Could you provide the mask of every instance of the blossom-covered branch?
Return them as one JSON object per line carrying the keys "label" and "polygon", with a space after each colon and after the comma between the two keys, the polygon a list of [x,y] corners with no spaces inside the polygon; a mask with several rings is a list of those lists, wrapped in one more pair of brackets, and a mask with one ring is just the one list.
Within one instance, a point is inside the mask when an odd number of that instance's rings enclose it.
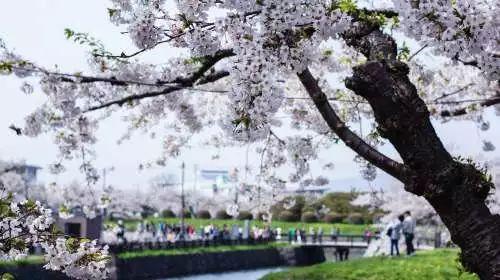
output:
{"label": "blossom-covered branch", "polygon": [[461,116],[465,115],[470,112],[478,109],[493,106],[500,104],[500,97],[493,97],[495,98],[488,99],[478,103],[473,103],[472,105],[465,107],[452,110],[445,110],[441,112],[440,111],[440,116],[443,117],[454,117]]}
{"label": "blossom-covered branch", "polygon": [[326,96],[318,85],[316,80],[308,69],[297,75],[306,89],[318,109],[329,126],[342,141],[349,147],[368,161],[389,174],[405,182],[405,167],[404,165],[393,160],[379,152],[368,144],[347,127],[347,126],[338,116],[328,102]]}
{"label": "blossom-covered branch", "polygon": [[[27,256],[29,249],[35,246],[41,247],[45,252],[46,269],[61,271],[67,275],[79,279],[106,279],[109,273],[107,267],[110,258],[106,247],[102,248],[94,241],[72,238],[63,235],[56,227],[51,209],[44,207],[41,202],[28,199],[9,190],[19,188],[12,184],[26,184],[20,177],[16,180],[12,180],[12,176],[18,175],[10,171],[0,171],[0,260],[18,260]],[[0,161],[0,167],[4,170],[13,169],[16,164]],[[13,168],[2,168],[9,166]]]}

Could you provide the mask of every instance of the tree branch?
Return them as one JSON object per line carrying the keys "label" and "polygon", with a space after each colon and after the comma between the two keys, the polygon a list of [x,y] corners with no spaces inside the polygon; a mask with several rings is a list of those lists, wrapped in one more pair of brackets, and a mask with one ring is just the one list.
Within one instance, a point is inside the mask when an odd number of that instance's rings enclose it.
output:
{"label": "tree branch", "polygon": [[434,102],[448,97],[459,93],[463,91],[464,90],[468,89],[471,86],[475,84],[473,83],[469,83],[463,87],[456,90],[450,93],[446,93],[434,99]]}
{"label": "tree branch", "polygon": [[[468,108],[470,107],[465,107],[451,111],[449,110],[445,110],[440,113],[441,118],[442,117],[455,117],[465,115],[468,113]],[[494,98],[486,100],[480,103],[474,105],[484,108],[495,105],[500,104],[500,96]]]}
{"label": "tree branch", "polygon": [[314,103],[328,125],[347,146],[374,165],[403,182],[406,182],[406,167],[402,164],[395,161],[381,153],[367,143],[352,131],[345,124],[336,113],[328,102],[328,100],[325,94],[319,86],[316,79],[313,76],[308,69],[307,69],[297,75]]}
{"label": "tree branch", "polygon": [[204,58],[204,60],[201,66],[198,70],[188,77],[178,77],[171,82],[179,85],[170,86],[160,91],[154,91],[141,94],[130,95],[117,100],[110,101],[99,105],[91,107],[84,111],[85,113],[94,111],[108,107],[113,105],[117,105],[121,106],[132,101],[137,100],[164,95],[175,91],[190,88],[199,80],[198,85],[201,84],[213,82],[229,75],[228,71],[221,71],[215,72],[210,75],[204,76],[206,71],[207,71],[219,61],[223,59],[234,55],[233,50],[227,49],[229,50],[220,50],[213,56]]}
{"label": "tree branch", "polygon": [[426,44],[423,46],[413,54],[409,57],[407,61],[409,62],[410,61],[421,52],[426,48],[428,47],[428,44]]}
{"label": "tree branch", "polygon": [[131,85],[148,86],[162,86],[170,84],[174,84],[173,82],[163,81],[156,81],[155,83],[138,81],[134,80],[120,80],[113,77],[101,77],[81,75],[79,74],[62,73],[50,71],[39,67],[30,67],[30,68],[19,66],[13,66],[12,68],[14,69],[32,72],[35,73],[42,73],[47,75],[54,76],[58,77],[60,81],[64,82],[73,83],[78,83],[82,84],[91,83],[101,82],[108,83],[114,86],[127,86]]}

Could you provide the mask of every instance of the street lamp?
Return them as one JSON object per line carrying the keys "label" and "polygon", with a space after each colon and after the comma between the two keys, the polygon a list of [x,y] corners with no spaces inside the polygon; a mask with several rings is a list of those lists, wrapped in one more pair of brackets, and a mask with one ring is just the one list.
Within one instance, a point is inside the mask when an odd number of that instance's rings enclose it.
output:
{"label": "street lamp", "polygon": [[181,179],[181,214],[180,212],[181,220],[181,225],[180,240],[185,240],[185,219],[184,214],[185,204],[184,185],[185,165],[185,164],[183,161],[181,167],[182,172]]}

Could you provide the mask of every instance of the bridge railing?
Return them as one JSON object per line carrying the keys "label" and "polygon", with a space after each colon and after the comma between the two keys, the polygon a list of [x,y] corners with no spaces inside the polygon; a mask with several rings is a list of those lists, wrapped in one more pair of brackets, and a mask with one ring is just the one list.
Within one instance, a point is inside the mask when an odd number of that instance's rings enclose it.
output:
{"label": "bridge railing", "polygon": [[379,238],[379,236],[349,235],[344,234],[336,235],[307,235],[301,236],[300,240],[295,236],[291,241],[288,235],[282,234],[278,239],[276,235],[270,238],[260,238],[256,239],[250,238],[245,239],[241,238],[233,239],[225,239],[221,238],[209,239],[181,240],[177,240],[173,242],[158,239],[153,241],[129,242],[124,242],[116,244],[108,244],[111,252],[116,253],[131,251],[139,251],[151,249],[156,250],[183,249],[205,247],[210,247],[225,246],[229,245],[233,246],[240,245],[257,245],[268,244],[274,242],[292,242],[295,244],[300,244],[315,243],[320,244],[324,242],[341,244],[346,245],[347,244],[353,246],[357,243],[365,243],[368,245],[371,241]]}
{"label": "bridge railing", "polygon": [[125,242],[117,244],[108,244],[110,253],[118,253],[132,251],[139,251],[151,249],[154,250],[164,250],[185,249],[205,247],[231,246],[244,245],[261,245],[268,244],[275,241],[270,239],[233,239],[235,240],[227,239],[198,239],[194,240],[176,240],[175,242],[165,241],[154,241],[136,242],[138,241],[130,242]]}

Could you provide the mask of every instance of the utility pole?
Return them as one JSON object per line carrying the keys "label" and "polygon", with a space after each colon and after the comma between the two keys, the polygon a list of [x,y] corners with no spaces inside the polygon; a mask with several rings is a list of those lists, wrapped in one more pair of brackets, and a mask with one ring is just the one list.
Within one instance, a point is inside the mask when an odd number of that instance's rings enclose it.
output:
{"label": "utility pole", "polygon": [[196,163],[194,166],[194,179],[193,190],[193,194],[196,190],[197,186],[198,170],[198,166]]}
{"label": "utility pole", "polygon": [[102,169],[103,177],[103,190],[106,189],[106,168],[104,168]]}
{"label": "utility pole", "polygon": [[234,190],[235,194],[234,201],[235,204],[238,204],[238,192],[239,194],[238,186],[238,182],[233,182]]}
{"label": "utility pole", "polygon": [[185,239],[185,219],[184,215],[185,203],[184,186],[185,174],[185,164],[183,161],[181,167],[182,172],[181,179],[181,215],[181,228],[180,239],[183,240]]}

